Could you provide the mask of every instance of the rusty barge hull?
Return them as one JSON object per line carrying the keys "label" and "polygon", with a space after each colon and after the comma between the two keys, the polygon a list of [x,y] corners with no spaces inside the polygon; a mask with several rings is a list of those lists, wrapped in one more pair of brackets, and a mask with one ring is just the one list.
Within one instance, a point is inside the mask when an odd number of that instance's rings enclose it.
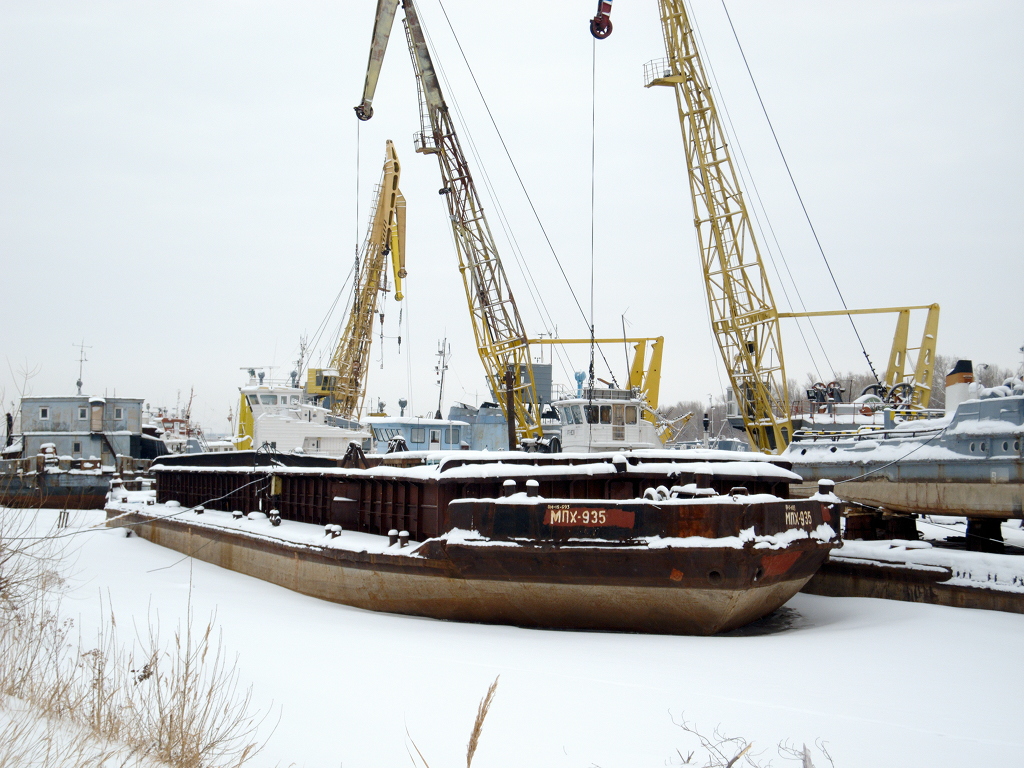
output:
{"label": "rusty barge hull", "polygon": [[[839,506],[818,500],[787,500],[783,494],[794,477],[786,468],[764,462],[699,462],[692,454],[667,463],[663,457],[536,457],[503,461],[454,459],[438,467],[154,467],[157,483],[157,505],[114,504],[108,510],[112,525],[129,525],[143,537],[199,559],[315,597],[365,609],[451,620],[535,627],[707,635],[736,628],[772,612],[801,589],[838,543]],[[396,528],[411,533],[411,546],[388,545],[388,532]],[[289,540],[297,522],[303,531],[327,530],[328,536]],[[361,550],[344,531],[371,534],[371,545]],[[283,521],[275,528],[260,515],[241,515],[274,509]],[[205,504],[201,515],[188,508]]]}
{"label": "rusty barge hull", "polygon": [[557,548],[548,546],[450,544],[442,541],[427,542],[422,558],[303,546],[137,513],[126,515],[115,508],[109,514],[147,540],[213,564],[317,598],[369,610],[449,620],[549,628],[708,635],[742,626],[780,607],[805,585],[827,556],[827,550],[813,546],[782,552],[710,547],[654,550],[592,547]]}

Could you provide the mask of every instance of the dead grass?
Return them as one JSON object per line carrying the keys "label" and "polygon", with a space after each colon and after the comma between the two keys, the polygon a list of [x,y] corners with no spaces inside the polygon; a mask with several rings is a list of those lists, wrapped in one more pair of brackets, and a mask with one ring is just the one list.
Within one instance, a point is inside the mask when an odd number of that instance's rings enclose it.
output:
{"label": "dead grass", "polygon": [[[467,746],[466,756],[467,768],[470,768],[482,733],[483,725],[489,711],[494,698],[500,677],[500,674],[489,687],[485,695],[479,704],[477,713]],[[421,765],[425,768],[429,768],[429,765],[413,739],[409,735],[407,729],[407,736],[416,754],[409,753],[414,766]]]}
{"label": "dead grass", "polygon": [[121,766],[166,765],[178,768],[236,768],[250,761],[262,746],[256,731],[264,718],[251,708],[251,690],[240,688],[236,664],[228,658],[215,627],[215,617],[197,626],[190,612],[168,643],[161,639],[159,621],[151,617],[144,633],[127,648],[119,637],[116,621],[111,611],[91,642],[74,636],[74,623],[60,616],[61,569],[65,539],[32,536],[37,524],[32,510],[0,510],[0,766]]}

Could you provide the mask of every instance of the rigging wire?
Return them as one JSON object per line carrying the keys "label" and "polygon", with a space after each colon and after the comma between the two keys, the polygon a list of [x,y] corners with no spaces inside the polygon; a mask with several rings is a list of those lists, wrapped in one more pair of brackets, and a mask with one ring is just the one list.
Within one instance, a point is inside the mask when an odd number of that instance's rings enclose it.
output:
{"label": "rigging wire", "polygon": [[[730,27],[756,95],[789,178],[813,237],[844,309],[850,311],[829,261],[826,255],[782,148],[751,70],[745,53],[726,5],[725,0],[720,0]],[[852,315],[847,315],[849,321],[873,376],[879,385],[881,382],[864,344]]]}
{"label": "rigging wire", "polygon": [[[554,336],[555,324],[541,292],[518,243],[490,177],[466,120],[439,58],[434,55],[434,64],[439,78],[442,82],[453,112],[461,126],[469,151],[473,158],[475,167],[479,170],[479,176],[493,204],[500,225],[510,246],[518,268],[526,285],[529,294],[546,332]],[[571,378],[569,370],[572,366],[565,351],[556,344],[556,352],[566,377]],[[426,40],[432,51],[436,50],[421,14],[420,21]],[[472,70],[463,51],[463,59],[472,76]],[[455,35],[449,20],[449,27]],[[456,35],[456,43],[461,47]],[[456,242],[452,233],[453,244]],[[481,89],[477,86],[478,94]]]}
{"label": "rigging wire", "polygon": [[[549,236],[510,152],[476,76],[468,60],[460,40],[453,27],[442,0],[438,0],[439,5],[480,98],[505,153],[549,249],[570,292],[585,322],[587,321],[587,315],[580,302]],[[614,380],[614,373],[604,354],[603,350],[599,349],[601,356]],[[497,196],[491,192],[496,208],[500,207]],[[553,323],[548,312],[549,325],[548,331],[553,330]],[[593,333],[592,312],[589,324]],[[483,169],[483,164],[478,160],[478,165]],[[596,62],[596,51],[593,58]],[[467,121],[462,120],[464,127]],[[490,191],[490,183],[486,182]],[[527,264],[526,270],[530,271]],[[542,296],[540,300],[544,304]]]}
{"label": "rigging wire", "polygon": [[309,346],[309,360],[313,359],[320,341],[322,335],[335,311],[335,310],[353,275],[351,268],[333,302],[321,322],[314,334],[311,342]]}
{"label": "rigging wire", "polygon": [[[591,157],[590,180],[591,191],[590,200],[590,314],[589,323],[590,337],[588,393],[588,405],[586,409],[586,421],[592,422],[594,409],[593,404],[595,369],[595,336],[594,313],[595,220],[596,160],[596,37],[592,42],[591,85]],[[587,429],[588,443],[588,451],[592,448],[594,429]]]}
{"label": "rigging wire", "polygon": [[[777,252],[803,311],[807,311],[807,307],[774,229],[741,144],[724,97],[717,104],[727,123],[723,128],[729,138],[729,143],[736,148],[738,161],[736,168],[744,188],[752,191],[750,212],[760,232],[769,234],[775,248],[774,252],[766,240],[765,249],[787,304],[791,309],[794,305],[775,258]],[[816,359],[804,331],[801,320],[807,320],[834,380],[838,376],[811,318],[793,318],[818,380],[824,380],[820,373]],[[723,93],[698,27],[695,21],[693,28],[696,41],[716,92]],[[759,207],[762,215],[757,215]]]}

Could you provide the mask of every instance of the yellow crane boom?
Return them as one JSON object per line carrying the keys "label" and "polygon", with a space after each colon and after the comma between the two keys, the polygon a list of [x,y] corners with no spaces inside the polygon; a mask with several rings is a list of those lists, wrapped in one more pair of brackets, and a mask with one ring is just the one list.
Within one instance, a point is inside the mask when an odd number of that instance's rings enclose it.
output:
{"label": "yellow crane boom", "polygon": [[346,325],[327,369],[310,369],[307,390],[312,394],[329,396],[332,413],[347,419],[358,421],[365,397],[374,322],[380,294],[388,291],[387,281],[388,255],[392,267],[396,301],[403,300],[402,281],[406,275],[405,255],[406,204],[399,187],[401,168],[392,140],[386,141],[386,156],[360,264],[351,307]]}
{"label": "yellow crane boom", "polygon": [[[491,390],[520,439],[542,437],[527,336],[483,209],[471,172],[441,90],[413,0],[402,0],[407,40],[414,68],[420,104],[421,132],[417,138],[417,152],[437,155],[442,177],[441,193],[445,196],[478,351],[484,366]],[[372,102],[382,61],[399,0],[378,0],[377,10],[363,98],[355,110],[359,118],[365,120],[373,116]],[[506,406],[506,389],[511,388],[512,411]]]}
{"label": "yellow crane boom", "polygon": [[[821,312],[780,313],[775,304],[735,168],[696,43],[685,0],[658,0],[667,57],[645,65],[645,85],[673,87],[686,154],[690,191],[712,327],[750,441],[756,450],[773,453],[782,452],[793,434],[779,318],[895,312],[899,318],[885,378],[880,387],[924,408],[928,406],[934,362],[939,306]],[[908,348],[909,315],[911,309],[928,309],[920,347]],[[602,8],[592,24],[600,21]]]}
{"label": "yellow crane boom", "polygon": [[686,152],[692,203],[713,330],[751,442],[757,451],[778,452],[789,442],[792,430],[778,314],[737,177],[683,0],[658,0],[668,58],[646,65],[646,85],[673,87]]}

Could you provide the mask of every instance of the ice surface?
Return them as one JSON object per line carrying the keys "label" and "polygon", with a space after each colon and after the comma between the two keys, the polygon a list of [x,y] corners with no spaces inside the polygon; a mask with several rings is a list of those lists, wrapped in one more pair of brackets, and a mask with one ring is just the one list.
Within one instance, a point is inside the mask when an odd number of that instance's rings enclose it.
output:
{"label": "ice surface", "polygon": [[[681,714],[708,734],[717,726],[770,751],[781,738],[811,745],[819,737],[827,741],[837,768],[1007,766],[1020,764],[1024,735],[1019,723],[1024,670],[1018,661],[1024,616],[882,600],[798,595],[785,608],[785,622],[765,623],[767,634],[707,638],[535,630],[464,624],[376,613],[328,603],[197,561],[116,530],[98,528],[69,539],[74,565],[65,609],[89,637],[101,613],[98,599],[109,596],[120,627],[145,627],[148,613],[157,612],[164,627],[176,625],[190,604],[199,618],[216,611],[227,652],[238,655],[242,681],[253,683],[255,703],[281,717],[267,747],[252,765],[364,768],[407,764],[410,736],[432,765],[461,765],[479,701],[496,676],[502,676],[473,763],[476,767],[533,766],[661,768],[694,747],[670,719]],[[71,511],[71,532],[102,524],[102,513]],[[42,527],[54,525],[56,511],[42,514]]]}

